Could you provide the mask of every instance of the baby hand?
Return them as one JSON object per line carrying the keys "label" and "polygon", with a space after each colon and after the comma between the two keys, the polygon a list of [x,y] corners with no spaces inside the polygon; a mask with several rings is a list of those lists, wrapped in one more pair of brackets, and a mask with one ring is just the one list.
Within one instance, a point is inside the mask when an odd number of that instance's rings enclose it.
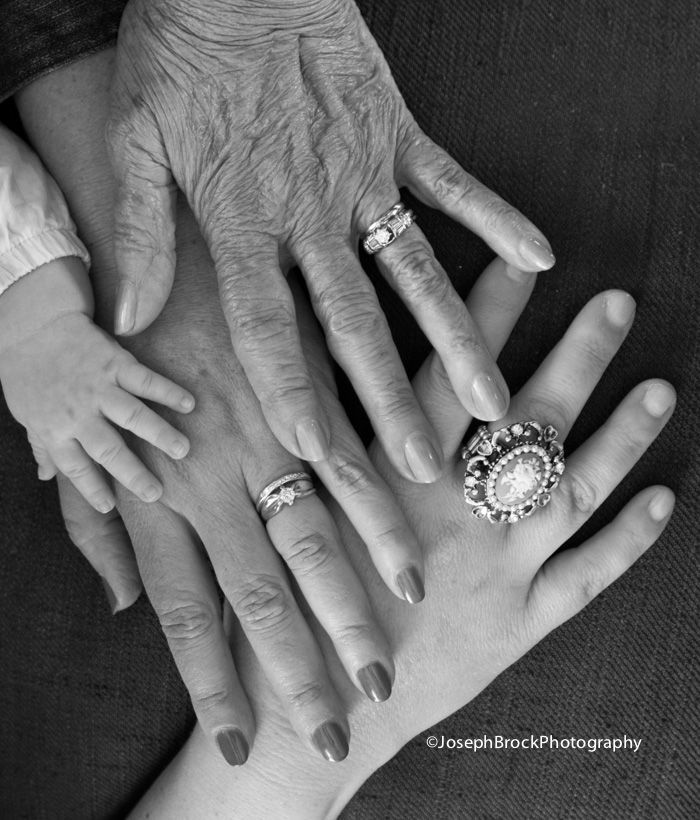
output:
{"label": "baby hand", "polygon": [[176,459],[184,458],[189,449],[189,440],[136,397],[150,400],[186,414],[194,408],[194,397],[187,391],[141,364],[81,312],[62,313],[46,325],[27,336],[0,356],[0,376],[8,406],[14,417],[26,427],[34,452],[40,454],[40,478],[52,477],[51,463],[68,478],[95,509],[105,513],[115,506],[115,494],[97,464],[145,502],[156,501],[162,494],[162,485],[128,447],[113,425],[128,430]]}

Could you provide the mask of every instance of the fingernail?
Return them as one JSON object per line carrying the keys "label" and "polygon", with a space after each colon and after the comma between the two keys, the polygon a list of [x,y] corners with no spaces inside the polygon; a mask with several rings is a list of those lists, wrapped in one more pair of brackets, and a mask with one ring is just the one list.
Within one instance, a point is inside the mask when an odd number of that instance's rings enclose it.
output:
{"label": "fingernail", "polygon": [[116,306],[117,310],[115,322],[115,334],[119,335],[130,332],[135,327],[137,304],[137,295],[135,287],[131,282],[125,281],[120,284],[117,296],[117,301]]}
{"label": "fingernail", "polygon": [[411,604],[416,604],[422,601],[425,596],[424,586],[420,575],[415,567],[410,567],[398,573],[396,581],[401,592],[406,601]]}
{"label": "fingernail", "polygon": [[221,753],[228,764],[232,766],[238,766],[242,765],[247,761],[249,754],[249,746],[245,737],[241,731],[237,729],[226,729],[219,731],[216,735],[216,741]]}
{"label": "fingernail", "polygon": [[95,507],[100,513],[105,514],[109,513],[115,506],[114,501],[110,499],[105,497],[106,498],[101,498],[95,501]]}
{"label": "fingernail", "polygon": [[386,701],[390,696],[392,687],[390,675],[383,665],[378,662],[374,662],[360,669],[357,674],[360,684],[367,697],[376,703]]}
{"label": "fingernail", "polygon": [[646,391],[642,401],[645,408],[650,415],[657,418],[661,417],[667,412],[674,402],[674,395],[666,386],[659,384],[652,384]]}
{"label": "fingernail", "polygon": [[472,384],[472,395],[477,419],[492,421],[503,417],[507,410],[509,402],[509,396],[490,374],[483,372],[475,377]]}
{"label": "fingernail", "polygon": [[422,483],[432,483],[439,479],[443,468],[443,461],[442,456],[435,448],[425,434],[416,431],[407,438],[404,447],[404,452],[409,467],[416,481]]}
{"label": "fingernail", "polygon": [[150,485],[145,487],[142,493],[142,499],[147,502],[153,502],[159,499],[162,492],[161,488],[156,485]]}
{"label": "fingernail", "polygon": [[181,440],[177,440],[171,445],[170,452],[171,456],[177,459],[184,458],[187,454],[189,450],[189,443],[185,441]]}
{"label": "fingernail", "polygon": [[605,301],[606,314],[611,324],[620,327],[625,327],[631,322],[635,311],[635,300],[627,293],[618,292],[606,296]]}
{"label": "fingernail", "polygon": [[549,245],[541,240],[531,237],[522,240],[519,246],[520,254],[526,264],[526,268],[533,268],[536,270],[545,270],[549,269],[555,264],[556,260]]}
{"label": "fingernail", "polygon": [[314,731],[312,738],[313,743],[326,760],[330,762],[340,762],[346,758],[349,750],[349,746],[347,737],[341,726],[334,722],[326,722]]}
{"label": "fingernail", "polygon": [[663,491],[656,494],[649,504],[648,509],[650,517],[655,521],[659,522],[665,520],[671,513],[675,504],[675,497],[670,491]]}
{"label": "fingernail", "polygon": [[321,425],[314,419],[307,419],[298,423],[296,427],[296,436],[299,449],[302,456],[306,461],[315,462],[327,459],[329,454],[329,442]]}
{"label": "fingernail", "polygon": [[195,405],[195,401],[193,397],[188,395],[182,398],[180,402],[180,408],[182,411],[187,413],[192,411]]}
{"label": "fingernail", "polygon": [[119,611],[119,603],[116,595],[108,581],[102,576],[101,580],[111,613],[114,615]]}

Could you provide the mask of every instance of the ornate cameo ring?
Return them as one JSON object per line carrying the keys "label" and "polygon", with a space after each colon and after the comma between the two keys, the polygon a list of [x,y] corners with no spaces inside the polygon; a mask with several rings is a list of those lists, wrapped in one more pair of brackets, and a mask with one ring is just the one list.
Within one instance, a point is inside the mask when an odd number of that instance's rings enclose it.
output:
{"label": "ornate cameo ring", "polygon": [[487,519],[493,523],[516,523],[547,504],[565,469],[563,446],[557,440],[557,430],[551,426],[542,427],[536,420],[511,424],[492,433],[486,426],[481,426],[462,450],[462,457],[466,464],[464,483],[464,496],[467,503],[473,506],[472,512],[478,519]]}

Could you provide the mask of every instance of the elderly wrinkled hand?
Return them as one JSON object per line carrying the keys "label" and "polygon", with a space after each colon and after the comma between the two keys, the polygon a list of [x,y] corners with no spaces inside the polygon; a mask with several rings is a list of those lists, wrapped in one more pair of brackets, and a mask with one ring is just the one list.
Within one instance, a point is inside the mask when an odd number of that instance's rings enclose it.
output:
{"label": "elderly wrinkled hand", "polygon": [[[301,348],[293,302],[282,272],[295,263],[301,268],[332,354],[350,378],[394,467],[409,480],[428,483],[438,479],[443,465],[439,442],[411,388],[372,286],[357,260],[358,237],[399,200],[399,186],[408,186],[415,195],[478,233],[507,261],[524,270],[543,270],[555,262],[545,238],[528,220],[469,175],[420,130],[407,109],[381,53],[352,0],[220,1],[130,0],[122,20],[109,140],[118,186],[115,247],[121,283],[116,312],[116,331],[127,334],[144,329],[161,311],[173,282],[175,181],[188,198],[213,257],[234,350],[260,402],[268,425],[287,450],[311,462],[328,457],[331,428]],[[405,302],[439,354],[461,404],[477,417],[492,421],[507,411],[508,390],[477,328],[418,226],[414,225],[394,243],[377,253],[378,267]]]}

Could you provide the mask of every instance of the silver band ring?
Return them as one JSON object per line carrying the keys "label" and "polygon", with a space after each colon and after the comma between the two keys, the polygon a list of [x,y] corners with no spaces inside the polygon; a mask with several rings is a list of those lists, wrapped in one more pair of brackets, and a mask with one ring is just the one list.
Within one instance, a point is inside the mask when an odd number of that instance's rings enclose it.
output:
{"label": "silver band ring", "polygon": [[557,441],[558,431],[551,425],[543,426],[534,420],[515,423],[491,433],[487,426],[481,426],[462,450],[462,459],[467,462],[464,478],[464,497],[467,503],[473,506],[472,512],[478,519],[486,519],[493,523],[516,523],[550,502],[552,493],[556,488],[565,469],[564,451],[561,443]]}
{"label": "silver band ring", "polygon": [[363,247],[368,254],[372,255],[391,244],[407,230],[415,222],[415,213],[399,202],[377,220],[370,225],[365,234],[363,241]]}
{"label": "silver band ring", "polygon": [[297,499],[304,498],[316,492],[311,476],[303,471],[284,475],[267,485],[259,494],[256,509],[265,523],[282,510],[284,506],[292,506]]}

